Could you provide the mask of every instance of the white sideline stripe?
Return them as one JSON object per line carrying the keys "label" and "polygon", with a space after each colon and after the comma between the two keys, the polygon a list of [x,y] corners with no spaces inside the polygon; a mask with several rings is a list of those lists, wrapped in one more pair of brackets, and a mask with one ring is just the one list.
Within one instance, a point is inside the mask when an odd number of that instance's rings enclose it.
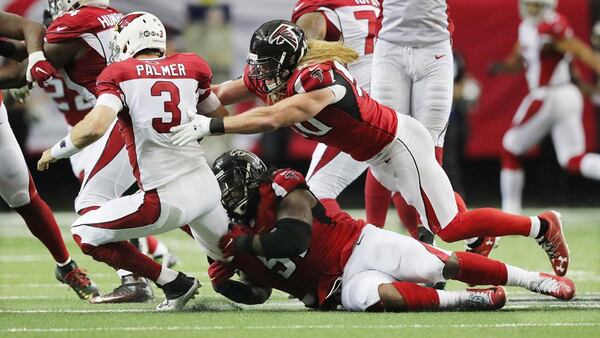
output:
{"label": "white sideline stripe", "polygon": [[161,326],[139,327],[105,327],[83,328],[25,328],[15,327],[0,330],[0,332],[15,333],[42,332],[91,332],[114,331],[196,331],[219,330],[293,330],[316,329],[402,329],[413,328],[426,329],[430,328],[434,329],[441,328],[512,328],[535,327],[595,327],[600,326],[600,323],[587,322],[575,323],[577,322],[565,323],[556,322],[552,323],[511,323],[489,324],[464,324],[442,325],[414,324],[378,325],[282,325],[260,326]]}

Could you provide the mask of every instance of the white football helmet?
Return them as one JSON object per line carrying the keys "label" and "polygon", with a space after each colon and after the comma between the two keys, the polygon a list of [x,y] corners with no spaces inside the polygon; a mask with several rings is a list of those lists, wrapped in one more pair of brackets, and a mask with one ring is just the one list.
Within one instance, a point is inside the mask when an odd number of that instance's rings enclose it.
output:
{"label": "white football helmet", "polygon": [[520,14],[522,18],[531,17],[527,10],[527,5],[532,4],[537,4],[543,7],[539,15],[534,18],[538,20],[547,17],[555,12],[559,0],[519,0],[519,6]]}
{"label": "white football helmet", "polygon": [[162,22],[155,16],[149,13],[140,11],[130,13],[124,16],[115,27],[113,35],[114,44],[113,57],[115,61],[122,61],[134,56],[141,51],[147,49],[153,49],[161,51],[163,55],[166,51],[166,30]]}
{"label": "white football helmet", "polygon": [[105,8],[109,6],[110,0],[48,0],[48,8],[53,18],[55,18],[71,10],[75,10],[82,6],[92,6]]}

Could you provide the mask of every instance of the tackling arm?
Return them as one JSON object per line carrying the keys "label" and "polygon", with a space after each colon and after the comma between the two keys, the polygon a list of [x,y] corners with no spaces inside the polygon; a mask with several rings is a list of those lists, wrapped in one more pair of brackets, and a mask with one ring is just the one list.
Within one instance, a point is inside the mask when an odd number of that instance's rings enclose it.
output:
{"label": "tackling arm", "polygon": [[16,15],[4,12],[0,12],[0,35],[16,40],[24,40],[26,43],[27,50],[29,54],[40,51],[42,51],[45,32],[45,28],[40,24],[31,21]]}
{"label": "tackling arm", "polygon": [[250,110],[240,115],[227,117],[223,119],[223,133],[228,133],[251,134],[271,131],[283,127],[291,126],[295,123],[303,122],[315,116],[324,108],[333,102],[335,98],[333,91],[327,88],[324,88],[306,93],[294,95],[279,102],[271,106],[259,107]]}
{"label": "tackling arm", "polygon": [[248,89],[244,83],[242,78],[234,80],[229,81],[216,85],[211,85],[211,89],[217,96],[223,105],[227,106],[228,105],[255,98],[254,94]]}

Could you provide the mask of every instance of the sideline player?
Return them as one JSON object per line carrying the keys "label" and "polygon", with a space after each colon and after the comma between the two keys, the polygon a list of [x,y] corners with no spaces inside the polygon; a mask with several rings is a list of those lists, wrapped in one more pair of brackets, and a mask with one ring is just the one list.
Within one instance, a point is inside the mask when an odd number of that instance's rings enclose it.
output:
{"label": "sideline player", "polygon": [[[21,215],[32,234],[41,241],[52,255],[57,264],[55,275],[59,281],[70,286],[81,299],[87,299],[99,295],[99,291],[96,286],[71,258],[67,250],[54,217],[50,209],[43,199],[38,194],[21,151],[10,126],[6,108],[2,100],[2,94],[0,90],[0,195],[11,208]],[[44,33],[44,27],[21,17],[0,11],[0,36],[18,40],[24,40],[29,56],[30,67],[26,69],[28,82],[34,81],[42,84],[50,79],[55,72],[54,68],[46,60],[42,50]],[[0,48],[8,48],[12,45],[0,42]]]}
{"label": "sideline player", "polygon": [[222,102],[233,102],[256,95],[266,99],[267,106],[256,108],[235,116],[209,118],[201,115],[191,116],[192,121],[172,128],[174,143],[182,146],[206,136],[230,133],[258,133],[289,126],[307,138],[337,147],[359,161],[368,162],[376,178],[390,189],[399,191],[405,200],[417,210],[424,225],[443,240],[449,242],[481,236],[488,237],[519,235],[534,238],[546,252],[557,275],[566,275],[569,262],[569,251],[562,233],[562,222],[557,212],[547,211],[534,218],[509,214],[490,208],[468,210],[460,208],[448,178],[434,156],[434,146],[429,133],[418,121],[378,103],[359,87],[343,64],[348,64],[357,58],[356,52],[338,43],[313,40],[306,42],[303,31],[296,25],[286,20],[273,20],[262,25],[255,32],[251,40],[247,67],[243,78],[221,85],[219,96],[223,98]]}
{"label": "sideline player", "polygon": [[125,269],[155,282],[165,293],[167,299],[158,306],[157,310],[176,310],[182,308],[200,286],[197,280],[160,265],[139,251],[126,240],[174,230],[188,223],[198,244],[214,259],[222,259],[217,240],[227,231],[228,220],[225,211],[219,202],[220,196],[218,184],[205,159],[200,145],[196,143],[180,148],[170,143],[170,128],[188,120],[187,114],[182,114],[182,110],[220,115],[227,113],[210,89],[211,71],[206,61],[194,54],[177,54],[166,57],[166,30],[158,18],[146,12],[134,12],[123,17],[115,26],[115,41],[120,61],[107,66],[98,78],[98,100],[93,110],[62,140],[44,153],[38,164],[38,170],[46,170],[51,162],[70,156],[101,138],[118,117],[140,191],[135,194],[114,199],[80,217],[72,226],[72,233],[84,253],[117,269]]}
{"label": "sideline player", "polygon": [[[270,294],[270,288],[276,288],[294,295],[311,308],[330,309],[340,304],[348,311],[494,310],[502,307],[506,300],[504,288],[500,287],[454,291],[442,291],[420,286],[415,283],[435,283],[453,279],[472,284],[520,286],[534,292],[565,300],[573,298],[576,286],[568,278],[528,271],[471,253],[446,251],[393,232],[381,229],[351,217],[344,212],[331,214],[311,192],[301,174],[291,169],[268,169],[257,156],[247,151],[235,150],[222,154],[212,166],[221,188],[223,204],[234,221],[243,222],[221,239],[221,248],[225,257],[234,257],[230,263],[214,262],[209,269],[209,275],[216,291],[237,302],[252,304],[264,303]],[[231,280],[235,270],[239,270],[248,284]],[[246,214],[240,215],[237,210],[246,210]]]}
{"label": "sideline player", "polygon": [[502,209],[508,212],[519,213],[522,207],[522,193],[525,177],[519,157],[525,154],[547,135],[551,135],[559,164],[570,173],[579,174],[587,178],[600,180],[600,154],[586,153],[584,129],[582,124],[583,100],[581,92],[571,81],[570,64],[573,57],[585,64],[600,75],[600,54],[594,52],[574,35],[567,18],[556,12],[557,0],[519,0],[522,21],[519,27],[519,37],[511,55],[503,62],[493,63],[491,70],[491,74],[525,72],[530,92],[523,100],[514,117],[510,128],[503,137],[502,166],[500,183],[502,196]]}
{"label": "sideline player", "polygon": [[[292,22],[296,23],[306,34],[307,39],[315,39],[335,42],[341,40],[344,44],[358,52],[358,60],[348,65],[348,69],[360,87],[368,93],[370,89],[373,54],[376,38],[380,25],[381,4],[376,0],[363,1],[349,0],[329,0],[325,1],[311,0],[301,0],[296,3],[292,16]],[[340,207],[336,200],[340,193],[368,168],[368,164],[354,160],[351,156],[334,147],[329,147],[320,142],[315,149],[307,175],[307,182],[315,196],[333,213],[340,211]]]}

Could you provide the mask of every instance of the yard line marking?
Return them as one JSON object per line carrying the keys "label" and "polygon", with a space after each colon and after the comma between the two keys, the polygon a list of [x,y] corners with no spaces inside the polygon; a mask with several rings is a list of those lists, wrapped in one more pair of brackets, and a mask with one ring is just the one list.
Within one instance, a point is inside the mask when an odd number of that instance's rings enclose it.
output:
{"label": "yard line marking", "polygon": [[336,329],[405,329],[415,328],[422,329],[455,328],[461,329],[468,328],[512,328],[535,327],[595,327],[600,326],[600,323],[586,322],[567,322],[565,323],[555,322],[553,323],[512,323],[490,324],[459,324],[443,325],[421,324],[368,325],[282,325],[260,326],[167,326],[123,327],[105,327],[83,328],[29,328],[15,327],[0,330],[0,332],[15,333],[26,333],[35,332],[39,333],[50,332],[91,332],[114,331],[196,331],[219,330],[293,330],[316,329],[323,329],[327,330]]}

